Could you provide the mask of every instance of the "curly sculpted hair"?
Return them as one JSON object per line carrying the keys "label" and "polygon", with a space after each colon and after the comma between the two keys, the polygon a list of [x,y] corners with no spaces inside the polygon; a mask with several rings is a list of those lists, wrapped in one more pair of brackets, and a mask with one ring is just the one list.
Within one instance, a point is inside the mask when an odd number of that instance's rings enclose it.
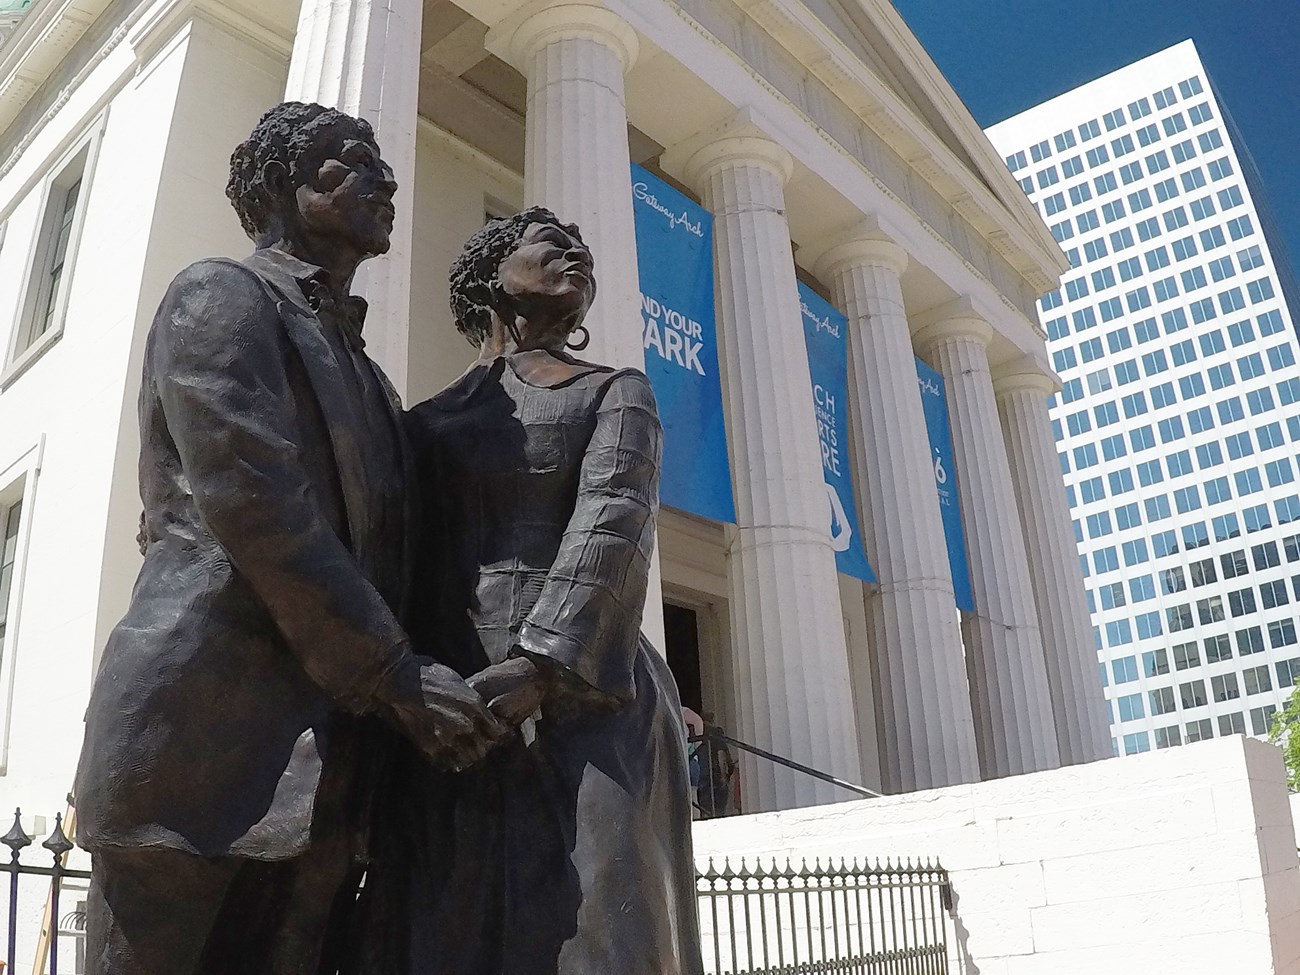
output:
{"label": "curly sculpted hair", "polygon": [[545,207],[533,206],[510,216],[492,220],[468,239],[449,271],[451,308],[458,331],[475,347],[490,333],[493,308],[509,303],[509,298],[500,287],[497,271],[501,264],[519,245],[527,228],[534,223],[552,225],[563,230],[584,246],[577,224],[563,224],[554,213]]}
{"label": "curly sculpted hair", "polygon": [[373,144],[375,140],[373,129],[366,121],[320,105],[289,101],[281,103],[264,114],[251,133],[232,153],[226,194],[237,213],[245,232],[256,242],[270,230],[273,215],[283,207],[284,201],[266,182],[267,165],[278,164],[287,172],[291,185],[297,184],[304,159],[311,163],[313,152],[323,149],[324,137],[340,129],[344,134]]}

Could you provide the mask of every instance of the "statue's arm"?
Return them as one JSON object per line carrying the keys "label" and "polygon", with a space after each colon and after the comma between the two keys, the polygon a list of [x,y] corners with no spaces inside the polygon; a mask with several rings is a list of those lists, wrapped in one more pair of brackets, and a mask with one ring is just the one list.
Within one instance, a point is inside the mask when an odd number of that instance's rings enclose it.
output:
{"label": "statue's arm", "polygon": [[302,417],[312,415],[297,402],[287,369],[291,349],[277,310],[252,271],[231,262],[209,261],[193,265],[175,279],[154,322],[153,368],[167,424],[204,525],[270,613],[277,628],[312,679],[343,706],[358,713],[370,709],[379,684],[410,657],[407,638],[388,606],[367,580],[322,511],[320,495],[305,471]]}
{"label": "statue's arm", "polygon": [[577,500],[558,553],[536,605],[521,627],[516,652],[533,659],[543,668],[560,670],[560,688],[575,679],[600,695],[624,702],[634,695],[633,669],[654,541],[663,435],[648,378],[629,369],[609,380],[600,402],[595,427],[582,463]]}

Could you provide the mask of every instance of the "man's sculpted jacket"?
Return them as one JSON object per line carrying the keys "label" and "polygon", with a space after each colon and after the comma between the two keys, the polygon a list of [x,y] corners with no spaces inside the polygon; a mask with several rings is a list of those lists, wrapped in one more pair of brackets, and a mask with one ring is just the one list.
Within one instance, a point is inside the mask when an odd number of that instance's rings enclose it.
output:
{"label": "man's sculpted jacket", "polygon": [[[320,306],[320,270],[275,250],[262,250],[243,261],[203,260],[181,273],[171,285],[149,333],[139,405],[142,437],[140,472],[147,550],[129,610],[108,641],[97,682],[76,789],[80,840],[84,846],[168,847],[207,856],[296,857],[315,829],[343,823],[354,800],[374,688],[410,649],[393,607],[402,605],[407,574],[404,473],[410,466],[399,426],[400,405],[382,375],[360,352],[359,331],[348,336],[340,306]],[[375,519],[376,505],[397,515]]]}

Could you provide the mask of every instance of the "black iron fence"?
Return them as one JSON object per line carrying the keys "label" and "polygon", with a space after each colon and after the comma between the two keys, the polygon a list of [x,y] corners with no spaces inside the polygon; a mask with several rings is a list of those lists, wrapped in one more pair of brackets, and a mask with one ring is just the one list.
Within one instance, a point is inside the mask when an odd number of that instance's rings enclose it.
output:
{"label": "black iron fence", "polygon": [[39,845],[51,855],[49,865],[22,863],[24,852],[35,840],[25,832],[21,820],[21,810],[16,810],[12,827],[0,840],[11,852],[9,864],[0,864],[0,868],[9,874],[7,916],[8,925],[6,975],[16,975],[20,881],[24,877],[50,878],[45,901],[45,917],[38,935],[37,956],[45,962],[47,975],[59,975],[59,937],[63,916],[60,912],[60,899],[64,881],[70,879],[89,880],[89,871],[71,869],[66,866],[67,855],[75,846],[64,832],[62,815],[56,815],[54,831]]}
{"label": "black iron fence", "polygon": [[[698,904],[707,975],[812,975],[818,973],[865,975],[948,975],[948,922],[954,908],[948,873],[936,861],[863,864],[844,860],[798,864],[761,858],[733,867],[729,859],[697,873]],[[10,861],[0,866],[9,876],[7,914],[6,975],[16,975],[20,882],[25,877],[49,880],[40,885],[45,910],[36,947],[37,971],[60,975],[59,932],[69,927],[80,928],[79,918],[64,918],[59,901],[66,880],[88,881],[89,871],[69,869],[66,858],[73,847],[57,815],[53,832],[40,844],[50,859],[30,851],[45,863],[22,863],[34,840],[24,830],[17,811],[12,828],[0,840],[10,851]]]}
{"label": "black iron fence", "polygon": [[707,975],[803,975],[807,973],[839,973],[859,975],[948,975],[949,967],[947,930],[953,906],[948,873],[935,861],[859,865],[858,860],[795,865],[760,860],[751,867],[743,859],[738,870],[725,860],[720,870],[711,859],[707,870],[697,873],[698,901]]}

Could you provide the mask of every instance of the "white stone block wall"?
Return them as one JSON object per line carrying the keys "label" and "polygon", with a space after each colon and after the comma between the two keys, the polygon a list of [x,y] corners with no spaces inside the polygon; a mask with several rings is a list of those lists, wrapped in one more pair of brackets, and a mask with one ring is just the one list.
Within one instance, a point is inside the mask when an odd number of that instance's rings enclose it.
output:
{"label": "white stone block wall", "polygon": [[1300,865],[1280,752],[1270,745],[1236,736],[1139,756],[930,791],[695,824],[696,858],[774,854],[779,856],[938,857],[951,874],[957,917],[950,931],[954,971],[982,975],[1173,973],[1192,975],[1230,972],[1300,975]]}

